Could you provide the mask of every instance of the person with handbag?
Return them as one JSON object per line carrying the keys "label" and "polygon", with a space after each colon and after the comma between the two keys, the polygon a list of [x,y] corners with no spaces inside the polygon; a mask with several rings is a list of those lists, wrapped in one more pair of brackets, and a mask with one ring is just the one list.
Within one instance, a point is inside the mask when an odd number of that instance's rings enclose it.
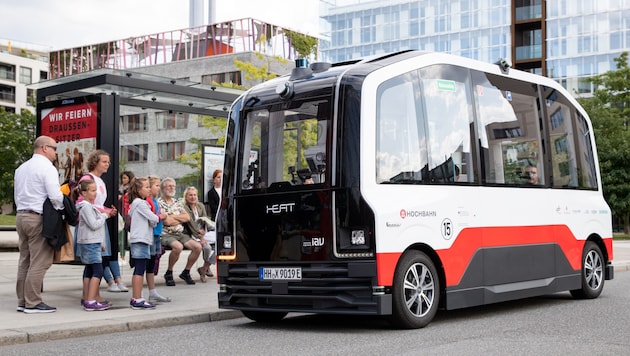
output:
{"label": "person with handbag", "polygon": [[41,294],[44,276],[52,264],[54,251],[42,234],[43,222],[42,216],[44,203],[48,197],[55,209],[60,210],[64,209],[63,200],[63,195],[60,189],[58,172],[53,163],[57,157],[56,153],[57,143],[53,138],[46,136],[40,136],[35,138],[33,156],[16,169],[14,177],[14,200],[17,208],[16,221],[16,228],[19,238],[19,257],[16,288],[18,306],[16,311],[27,313],[54,313],[57,309],[43,302]]}

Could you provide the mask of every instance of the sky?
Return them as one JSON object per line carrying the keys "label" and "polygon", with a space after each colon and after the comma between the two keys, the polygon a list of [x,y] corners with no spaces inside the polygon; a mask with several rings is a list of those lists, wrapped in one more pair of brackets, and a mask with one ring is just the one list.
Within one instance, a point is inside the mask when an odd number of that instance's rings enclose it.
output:
{"label": "sky", "polygon": [[[34,44],[52,49],[62,49],[166,31],[189,28],[189,0],[0,0],[0,39],[20,43]],[[318,32],[318,18],[319,0],[305,0],[301,2],[293,0],[216,0],[216,23],[245,18],[252,18],[316,36]],[[208,14],[204,14],[205,22]]]}

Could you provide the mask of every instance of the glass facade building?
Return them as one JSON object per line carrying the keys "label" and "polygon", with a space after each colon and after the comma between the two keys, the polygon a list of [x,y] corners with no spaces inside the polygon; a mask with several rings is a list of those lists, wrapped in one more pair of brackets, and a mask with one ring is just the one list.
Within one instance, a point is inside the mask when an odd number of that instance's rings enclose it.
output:
{"label": "glass facade building", "polygon": [[[581,82],[579,79],[615,69],[614,58],[630,48],[630,0],[395,0],[322,0],[320,59],[334,62],[409,49],[446,52],[488,62],[494,62],[503,57],[519,68],[554,78],[570,91],[586,94],[591,92],[590,84]],[[539,24],[527,21],[538,20]],[[535,59],[534,64],[527,62]]]}

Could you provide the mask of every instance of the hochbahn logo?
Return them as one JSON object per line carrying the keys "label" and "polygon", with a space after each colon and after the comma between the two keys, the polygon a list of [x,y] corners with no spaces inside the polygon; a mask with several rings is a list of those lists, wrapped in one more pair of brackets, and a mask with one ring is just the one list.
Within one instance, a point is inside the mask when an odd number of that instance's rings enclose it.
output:
{"label": "hochbahn logo", "polygon": [[400,215],[401,219],[418,217],[433,217],[437,216],[437,215],[436,211],[420,210],[409,210],[401,209],[400,211]]}

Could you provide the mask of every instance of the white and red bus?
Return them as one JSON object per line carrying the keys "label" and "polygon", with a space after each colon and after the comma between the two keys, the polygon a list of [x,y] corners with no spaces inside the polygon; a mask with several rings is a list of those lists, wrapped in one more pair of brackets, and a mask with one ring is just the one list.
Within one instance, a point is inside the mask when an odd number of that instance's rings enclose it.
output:
{"label": "white and red bus", "polygon": [[579,298],[596,298],[602,291],[605,279],[613,279],[611,212],[603,197],[592,125],[583,109],[559,84],[547,78],[511,69],[505,62],[490,64],[439,53],[408,51],[335,64],[319,63],[298,67],[289,75],[265,82],[244,93],[231,107],[225,151],[223,199],[217,220],[219,307],[239,310],[256,322],[280,320],[289,312],[388,316],[396,327],[422,328],[433,319],[438,309],[454,309],[566,291]]}

